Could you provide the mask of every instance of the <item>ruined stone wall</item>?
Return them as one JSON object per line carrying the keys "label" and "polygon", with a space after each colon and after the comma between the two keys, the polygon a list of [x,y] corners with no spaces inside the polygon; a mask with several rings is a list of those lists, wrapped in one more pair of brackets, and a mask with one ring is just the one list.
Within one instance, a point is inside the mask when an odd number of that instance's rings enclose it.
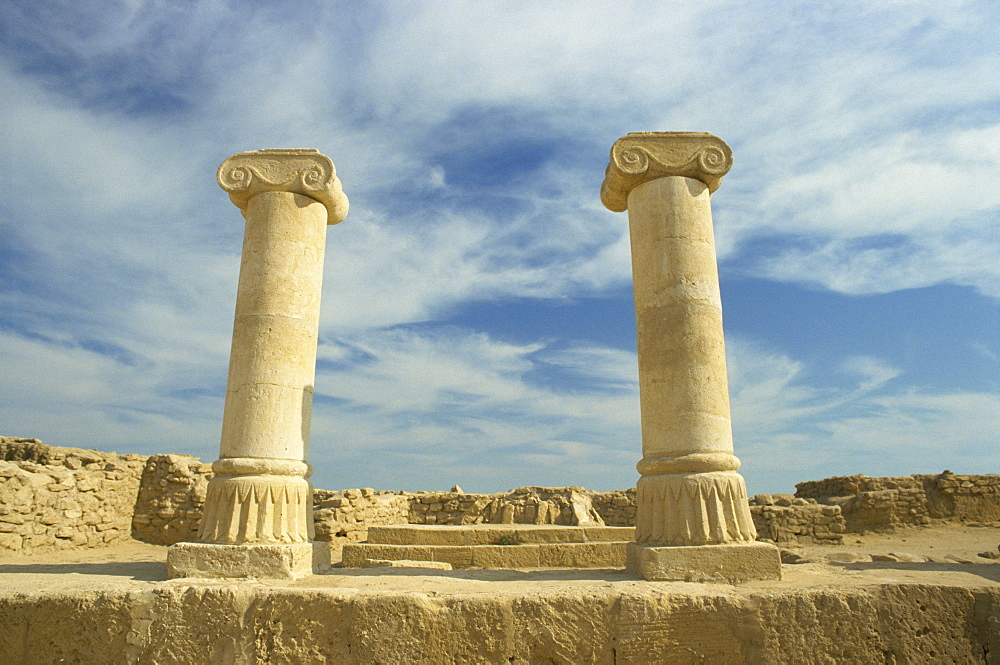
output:
{"label": "ruined stone wall", "polygon": [[376,491],[370,488],[334,491],[315,489],[313,495],[315,534],[317,540],[337,543],[366,541],[368,526],[408,523],[410,507],[410,495],[402,492]]}
{"label": "ruined stone wall", "polygon": [[370,488],[331,491],[318,489],[314,491],[314,517],[317,540],[331,541],[335,548],[345,543],[366,541],[369,526],[396,524],[446,524],[450,525],[494,523],[563,524],[600,524],[600,515],[591,504],[589,492],[580,488],[550,488],[530,487],[492,494],[468,494],[456,487],[456,492],[430,492],[376,491]]}
{"label": "ruined stone wall", "polygon": [[591,493],[579,487],[554,488],[536,487],[524,487],[502,493],[486,494],[469,494],[457,492],[421,492],[411,496],[409,520],[413,524],[474,524],[487,523],[510,524],[549,524],[570,525],[603,523],[601,517],[592,504]]}
{"label": "ruined stone wall", "polygon": [[201,519],[208,482],[212,478],[211,464],[202,462],[197,458],[185,455],[168,454],[149,456],[143,471],[131,523],[133,537],[146,542],[166,545],[195,540]]}
{"label": "ruined stone wall", "polygon": [[412,524],[436,524],[455,525],[483,523],[496,512],[496,503],[502,495],[498,494],[469,494],[461,492],[419,492],[409,497],[408,522]]}
{"label": "ruined stone wall", "polygon": [[930,494],[928,503],[931,517],[949,517],[965,521],[988,522],[1000,522],[1000,474],[978,475],[956,475],[946,471],[940,475],[933,477],[933,490]]}
{"label": "ruined stone wall", "polygon": [[988,522],[1000,521],[1000,475],[956,475],[946,471],[938,475],[917,475],[901,477],[869,477],[861,475],[837,477],[796,484],[796,497],[812,498],[824,504],[840,506],[848,531],[861,533],[867,531],[884,531],[903,526],[920,526],[928,524],[933,519],[951,519]]}
{"label": "ruined stone wall", "polygon": [[841,544],[846,525],[840,506],[820,505],[815,499],[797,498],[789,494],[762,495],[750,498],[750,512],[758,533],[758,540],[766,540],[783,545],[806,544]]}
{"label": "ruined stone wall", "polygon": [[632,488],[625,490],[616,490],[608,492],[591,492],[591,498],[594,508],[607,526],[634,526],[636,511],[636,488]]}
{"label": "ruined stone wall", "polygon": [[[127,455],[45,445],[35,439],[0,437],[0,552],[24,553],[36,550],[96,547],[133,537],[150,543],[169,544],[196,539],[212,465],[186,455]],[[757,495],[749,504],[760,538],[783,544],[840,543],[844,532],[864,532],[927,524],[934,518],[1000,523],[1000,475],[957,475],[946,472],[936,475],[877,478],[855,475],[798,483],[796,495]],[[376,491],[372,489],[314,490],[314,515],[317,539],[336,543],[366,541],[368,526],[394,524],[468,524],[491,523],[635,525],[635,489],[595,492],[578,487],[557,488],[527,487],[494,494],[468,494],[456,487],[450,492]]]}
{"label": "ruined stone wall", "polygon": [[121,455],[81,449],[46,446],[36,439],[0,437],[0,552],[22,554],[45,550],[100,547],[130,538],[132,512],[146,458],[138,455]]}

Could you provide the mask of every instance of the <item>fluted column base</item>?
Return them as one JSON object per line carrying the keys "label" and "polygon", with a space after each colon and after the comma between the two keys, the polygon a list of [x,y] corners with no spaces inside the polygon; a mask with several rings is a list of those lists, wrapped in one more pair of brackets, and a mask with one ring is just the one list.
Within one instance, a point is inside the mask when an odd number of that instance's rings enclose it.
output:
{"label": "fluted column base", "polygon": [[214,476],[209,482],[197,543],[179,543],[170,547],[167,554],[168,577],[281,578],[292,579],[320,572],[330,566],[329,544],[315,542],[312,503],[311,466],[299,460],[260,458],[223,458],[213,463]]}
{"label": "fluted column base", "polygon": [[[735,582],[781,578],[780,552],[773,544],[756,542],[756,530],[750,516],[744,479],[733,470],[683,473],[662,473],[642,476],[637,485],[636,541],[628,544],[626,568],[632,573],[647,580],[660,581]],[[643,470],[668,466],[665,460],[645,460],[638,466]],[[706,455],[702,461],[716,461]],[[739,463],[733,458],[730,469]],[[669,465],[678,466],[674,459]]]}
{"label": "fluted column base", "polygon": [[289,543],[308,542],[313,536],[311,516],[312,510],[312,486],[306,479],[277,476],[252,476],[248,477],[215,477],[208,484],[204,513],[198,537],[199,542],[222,544],[271,543]]}
{"label": "fluted column base", "polygon": [[661,546],[718,544],[755,541],[757,534],[750,514],[744,480],[738,473],[731,471],[716,472],[645,475],[639,479],[637,486],[636,542],[646,545]]}
{"label": "fluted column base", "polygon": [[214,476],[208,484],[204,511],[198,537],[199,542],[216,544],[277,543],[298,543],[311,541],[314,537],[312,510],[312,487],[307,478],[311,473],[311,467],[302,461],[262,458],[223,458],[213,463]]}

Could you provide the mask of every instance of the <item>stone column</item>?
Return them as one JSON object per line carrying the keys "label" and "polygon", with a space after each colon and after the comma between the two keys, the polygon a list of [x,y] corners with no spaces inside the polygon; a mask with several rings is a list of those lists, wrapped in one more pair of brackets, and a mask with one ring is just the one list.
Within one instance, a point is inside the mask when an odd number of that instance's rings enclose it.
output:
{"label": "stone column", "polygon": [[316,355],[326,227],[344,220],[349,206],[331,160],[315,150],[264,150],[234,154],[222,163],[217,179],[246,220],[219,459],[213,465],[214,476],[209,484],[197,543],[181,543],[168,550],[168,576],[257,577],[296,577],[310,573],[323,563],[325,543],[313,543],[311,470],[307,458]]}
{"label": "stone column", "polygon": [[601,192],[602,203],[614,212],[628,211],[637,327],[643,458],[638,464],[636,536],[628,548],[628,569],[650,580],[732,581],[780,578],[780,558],[774,545],[755,542],[756,534],[749,510],[744,480],[737,472],[740,464],[733,451],[720,293],[709,195],[716,190],[732,164],[732,151],[723,141],[707,133],[631,133],[614,143]]}

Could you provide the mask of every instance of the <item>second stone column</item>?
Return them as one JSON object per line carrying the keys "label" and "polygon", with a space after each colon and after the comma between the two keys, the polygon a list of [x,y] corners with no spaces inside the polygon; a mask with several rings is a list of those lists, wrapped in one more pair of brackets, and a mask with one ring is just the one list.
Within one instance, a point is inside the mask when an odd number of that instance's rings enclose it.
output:
{"label": "second stone column", "polygon": [[219,459],[213,465],[214,478],[209,482],[198,542],[174,545],[168,552],[169,576],[295,577],[309,573],[323,561],[322,544],[313,543],[311,468],[307,460],[327,224],[339,223],[346,215],[348,204],[330,159],[314,150],[265,150],[235,154],[221,164],[217,179],[246,220]]}
{"label": "second stone column", "polygon": [[628,568],[649,580],[734,580],[780,578],[780,560],[775,546],[758,542],[749,510],[744,480],[737,472],[740,463],[733,453],[721,301],[716,260],[710,196],[732,164],[730,146],[708,133],[632,133],[615,142],[601,193],[604,204],[613,211],[628,210],[637,330],[643,458],[638,464],[636,535],[628,550]]}

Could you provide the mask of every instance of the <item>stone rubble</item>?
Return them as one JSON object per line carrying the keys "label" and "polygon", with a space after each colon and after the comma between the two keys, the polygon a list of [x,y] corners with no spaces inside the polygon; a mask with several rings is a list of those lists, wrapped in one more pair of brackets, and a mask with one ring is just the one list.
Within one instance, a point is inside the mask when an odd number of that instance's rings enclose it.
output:
{"label": "stone rubble", "polygon": [[[189,455],[171,454],[146,456],[50,446],[35,439],[0,437],[0,552],[25,554],[37,551],[100,547],[131,538],[162,545],[195,540],[201,518],[207,485],[212,476],[211,465]],[[782,545],[787,564],[798,544],[842,544],[844,534],[926,525],[937,519],[974,523],[1000,523],[1000,475],[960,475],[947,473],[886,478],[857,475],[798,483],[796,494],[761,494],[749,499],[749,508],[760,539]],[[423,525],[522,524],[635,526],[636,489],[596,492],[577,487],[556,488],[526,487],[498,493],[376,491],[371,488],[313,491],[315,539],[337,545],[367,541],[369,526],[410,524]]]}
{"label": "stone rubble", "polygon": [[89,450],[48,446],[35,439],[0,437],[0,551],[27,553],[36,550],[96,548],[131,538],[131,518],[146,457],[138,455],[120,455]]}
{"label": "stone rubble", "polygon": [[858,533],[873,531],[886,531],[903,526],[925,526],[935,519],[994,522],[1000,520],[1000,474],[976,475],[956,475],[947,470],[940,474],[874,478],[862,475],[835,477],[822,480],[802,482],[796,485],[796,497],[815,500],[822,504],[840,507],[848,531]]}

